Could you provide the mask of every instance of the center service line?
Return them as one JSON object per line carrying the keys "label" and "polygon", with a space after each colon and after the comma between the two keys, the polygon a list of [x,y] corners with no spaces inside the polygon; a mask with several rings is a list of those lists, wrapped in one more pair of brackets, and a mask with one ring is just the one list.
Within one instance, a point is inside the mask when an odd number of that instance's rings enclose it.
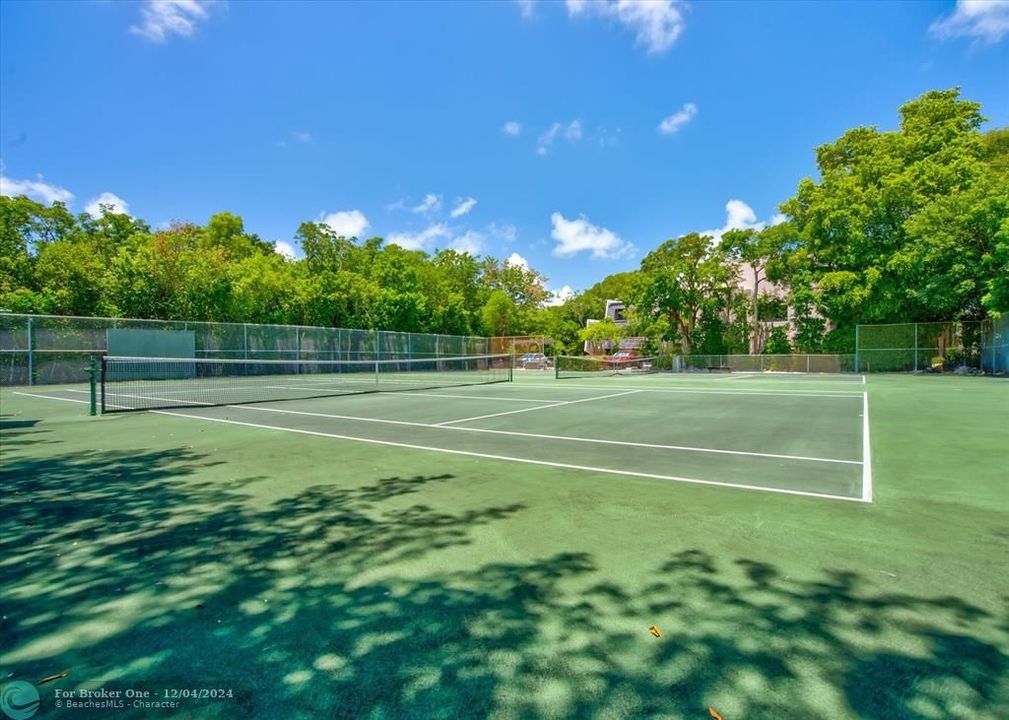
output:
{"label": "center service line", "polygon": [[629,390],[623,392],[571,401],[555,401],[548,405],[543,405],[535,407],[489,414],[453,420],[435,424],[436,427],[508,415],[545,409],[567,405],[594,401],[643,392],[640,390]]}

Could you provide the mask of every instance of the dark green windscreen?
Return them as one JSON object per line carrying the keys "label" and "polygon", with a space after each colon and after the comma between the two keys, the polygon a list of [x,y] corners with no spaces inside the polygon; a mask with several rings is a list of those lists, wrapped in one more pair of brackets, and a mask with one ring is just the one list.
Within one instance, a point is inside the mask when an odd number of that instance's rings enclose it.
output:
{"label": "dark green windscreen", "polygon": [[[196,358],[195,333],[191,331],[180,331],[149,329],[111,328],[107,331],[107,355],[117,357]],[[175,363],[165,366],[159,366],[157,371],[171,374],[148,378],[155,379],[192,377],[196,374],[194,365],[187,363]]]}

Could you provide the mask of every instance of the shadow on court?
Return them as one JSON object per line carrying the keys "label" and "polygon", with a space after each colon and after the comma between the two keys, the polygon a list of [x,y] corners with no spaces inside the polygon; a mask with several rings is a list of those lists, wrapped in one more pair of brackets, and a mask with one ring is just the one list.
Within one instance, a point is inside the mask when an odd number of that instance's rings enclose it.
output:
{"label": "shadow on court", "polygon": [[[726,718],[993,718],[1009,698],[1009,621],[956,598],[885,593],[861,574],[832,569],[815,578],[791,578],[783,568],[751,559],[726,560],[689,547],[654,560],[647,581],[628,588],[604,577],[579,537],[539,558],[430,571],[442,554],[463,552],[483,527],[505,524],[530,508],[519,502],[450,511],[433,506],[427,494],[436,486],[466,482],[451,474],[369,479],[358,486],[316,485],[263,506],[246,503],[260,477],[239,477],[225,483],[200,481],[200,471],[216,462],[185,447],[128,454],[98,451],[31,456],[30,443],[44,438],[44,424],[15,428],[21,444],[5,452],[0,478],[4,489],[0,537],[2,668],[14,678],[34,680],[68,669],[71,676],[42,687],[44,717],[89,717],[87,713],[52,710],[52,690],[82,685],[233,688],[236,699],[187,705],[182,717],[388,718],[705,717],[712,705]],[[129,709],[90,717],[180,717],[180,712]],[[361,574],[385,567],[416,569],[369,582]],[[647,634],[652,622],[661,626],[661,639]]]}

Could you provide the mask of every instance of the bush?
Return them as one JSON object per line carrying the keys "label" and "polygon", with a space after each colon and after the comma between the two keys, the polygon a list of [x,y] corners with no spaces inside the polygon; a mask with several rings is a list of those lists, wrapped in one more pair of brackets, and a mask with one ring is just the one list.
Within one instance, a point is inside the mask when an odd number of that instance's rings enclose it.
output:
{"label": "bush", "polygon": [[765,344],[763,354],[790,354],[792,351],[791,345],[789,341],[787,328],[784,325],[773,328]]}

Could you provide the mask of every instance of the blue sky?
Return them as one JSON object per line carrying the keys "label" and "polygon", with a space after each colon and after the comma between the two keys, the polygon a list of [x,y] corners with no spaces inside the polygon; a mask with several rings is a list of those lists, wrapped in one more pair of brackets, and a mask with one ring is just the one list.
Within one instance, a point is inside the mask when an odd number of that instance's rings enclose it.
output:
{"label": "blue sky", "polygon": [[80,213],[103,198],[156,225],[175,220],[202,222],[222,209],[242,215],[248,229],[290,251],[294,230],[304,220],[326,220],[342,232],[381,236],[409,247],[457,247],[505,258],[516,254],[549,277],[548,287],[584,289],[611,272],[634,268],[649,249],[686,232],[770,222],[802,177],[815,174],[813,148],[856,125],[896,126],[898,105],[929,89],[961,85],[965,97],[982,103],[992,126],[1009,125],[1009,2],[755,3],[606,2],[340,3],[174,2],[4,2],[0,7],[0,192],[63,200]]}

